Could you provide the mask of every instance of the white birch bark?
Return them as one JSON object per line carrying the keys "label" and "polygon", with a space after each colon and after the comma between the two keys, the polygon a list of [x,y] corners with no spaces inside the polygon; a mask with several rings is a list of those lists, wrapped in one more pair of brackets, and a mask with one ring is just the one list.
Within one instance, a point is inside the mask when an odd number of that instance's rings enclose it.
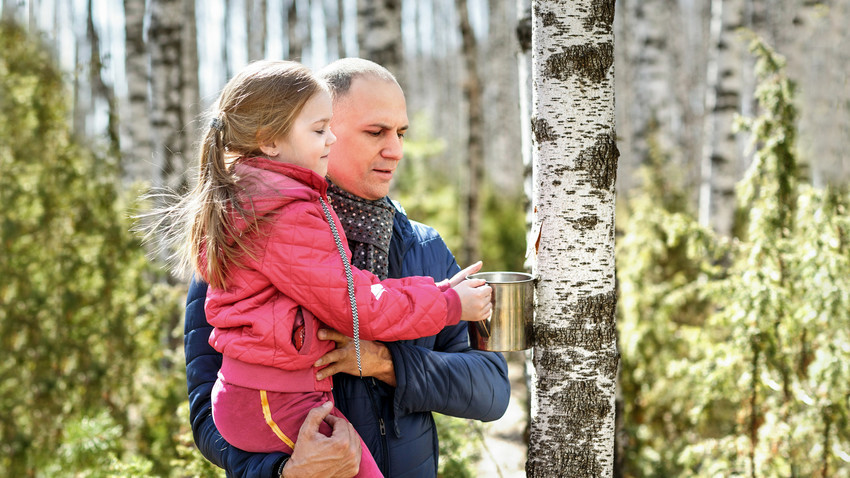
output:
{"label": "white birch bark", "polygon": [[[184,10],[185,26],[181,40],[183,53],[181,60],[181,75],[182,79],[181,92],[182,125],[180,138],[180,150],[183,154],[182,174],[185,183],[187,175],[186,171],[188,164],[192,164],[196,141],[200,138],[200,129],[205,126],[198,123],[201,110],[199,71],[198,40],[196,14],[196,0],[184,0]],[[263,0],[263,8],[265,8],[265,0]],[[265,43],[265,29],[263,34]]]}
{"label": "white birch bark", "polygon": [[846,185],[850,179],[850,133],[850,77],[850,30],[846,25],[850,16],[850,2],[836,1],[827,5],[817,4],[791,10],[796,16],[795,27],[792,31],[794,41],[793,48],[786,57],[788,61],[788,73],[797,79],[800,110],[799,146],[803,157],[811,161],[812,183],[817,187]]}
{"label": "white birch bark", "polygon": [[183,31],[185,24],[183,0],[149,0],[150,24],[148,35],[151,71],[151,123],[153,143],[153,160],[159,177],[154,177],[153,184],[179,190],[185,186],[186,170],[185,154],[192,154],[184,149],[183,129],[186,124],[182,99],[183,83],[183,69],[181,63],[184,52]]}
{"label": "white birch bark", "polygon": [[[532,100],[532,57],[531,53],[532,37],[531,0],[517,0],[517,13],[518,17],[516,31],[519,48],[517,54],[518,69],[519,105],[521,148],[521,153],[523,168],[523,189],[528,202],[526,212],[527,243],[531,246],[536,243],[537,237],[532,231],[533,216],[532,212],[533,196],[533,142],[531,134]],[[526,255],[528,259],[534,259],[530,250]],[[530,269],[533,264],[527,261],[526,268]],[[526,364],[527,368],[531,364]]]}
{"label": "white birch bark", "polygon": [[14,21],[18,20],[18,5],[17,1],[13,0],[2,0],[2,13],[0,13],[0,20],[5,21]]}
{"label": "white birch bark", "polygon": [[[222,62],[225,72],[225,80],[229,80],[234,75],[232,62],[231,59],[232,56],[229,50],[232,42],[228,41],[224,41],[221,43],[222,47]],[[229,18],[231,14],[231,0],[223,0],[223,6],[224,14],[222,28],[224,39],[228,39],[233,37],[232,29],[231,27]]]}
{"label": "white birch bark", "polygon": [[108,150],[112,153],[118,153],[120,147],[118,127],[118,113],[115,95],[112,87],[106,84],[102,77],[103,69],[102,57],[100,45],[100,36],[94,23],[92,0],[88,0],[87,5],[86,33],[90,49],[89,74],[89,84],[92,96],[100,99],[105,103],[107,118],[106,132]]}
{"label": "white birch bark", "polygon": [[326,35],[326,41],[328,52],[328,62],[338,58],[344,57],[344,47],[342,39],[342,28],[344,13],[340,10],[343,6],[341,1],[337,0],[323,0],[323,6],[325,13]]}
{"label": "white birch bark", "polygon": [[127,98],[122,104],[120,128],[122,132],[122,168],[124,179],[130,182],[139,181],[153,181],[156,170],[152,160],[151,124],[148,120],[150,111],[148,91],[149,79],[148,61],[149,57],[144,39],[145,0],[124,0],[125,32],[125,71],[127,87]]}
{"label": "white birch bark", "polygon": [[488,179],[492,182],[494,189],[511,194],[519,194],[521,190],[517,179],[523,175],[523,166],[519,159],[521,155],[521,130],[516,126],[520,123],[519,112],[517,54],[519,48],[516,31],[517,14],[515,1],[489,0],[489,26],[487,30],[487,36],[482,39],[479,60],[484,99],[483,103],[485,128],[483,145],[486,171]]}
{"label": "white birch bark", "polygon": [[[619,118],[618,131],[624,158],[620,165],[621,188],[628,183],[632,183],[638,167],[648,163],[651,150],[671,157],[671,164],[682,165],[683,147],[679,140],[683,137],[682,124],[682,99],[677,95],[682,78],[678,74],[677,68],[678,52],[685,48],[681,31],[676,31],[682,23],[677,3],[666,0],[644,0],[639,2],[623,2],[618,17],[623,25],[619,27],[617,75],[618,87],[617,104],[623,109]],[[651,144],[658,148],[653,150]]]}
{"label": "white birch bark", "polygon": [[288,60],[301,61],[303,56],[304,45],[306,36],[299,20],[300,9],[297,4],[298,0],[290,0],[287,12],[288,34]]}
{"label": "white birch bark", "polygon": [[403,65],[403,45],[401,29],[401,0],[358,0],[357,7],[357,39],[361,57],[371,60],[383,66],[395,75],[403,89],[406,87]]}
{"label": "white birch bark", "polygon": [[744,69],[749,65],[746,41],[740,34],[740,28],[747,26],[745,14],[748,0],[711,0],[711,20],[707,70],[707,84],[705,96],[705,108],[698,215],[700,224],[711,228],[720,235],[731,235],[734,223],[735,205],[734,187],[740,176],[745,157],[746,138],[733,132],[734,116],[742,110],[743,81]]}
{"label": "white birch bark", "polygon": [[468,131],[465,154],[467,167],[467,184],[464,189],[465,199],[466,225],[463,229],[464,244],[461,263],[468,264],[480,258],[480,229],[481,211],[480,196],[484,173],[483,126],[482,84],[478,71],[478,44],[471,26],[466,0],[455,0],[458,15],[462,44],[462,55],[464,62],[464,72],[463,91],[466,102]]}
{"label": "white birch bark", "polygon": [[612,476],[615,426],[615,385],[619,356],[616,345],[615,324],[614,206],[617,159],[614,125],[613,17],[615,0],[580,0],[557,2],[536,0],[532,2],[533,125],[535,180],[535,227],[540,227],[540,240],[534,272],[537,277],[531,411],[531,431],[527,472],[529,477],[583,477]]}
{"label": "white birch bark", "polygon": [[246,10],[246,27],[248,42],[248,62],[263,59],[266,53],[266,19],[268,11],[266,0],[246,0],[245,6]]}

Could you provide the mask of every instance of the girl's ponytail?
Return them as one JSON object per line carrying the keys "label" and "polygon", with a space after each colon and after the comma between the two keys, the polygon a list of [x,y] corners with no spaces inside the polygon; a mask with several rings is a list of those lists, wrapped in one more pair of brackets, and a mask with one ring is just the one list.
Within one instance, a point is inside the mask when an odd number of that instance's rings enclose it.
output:
{"label": "girl's ponytail", "polygon": [[[245,198],[232,164],[239,159],[261,155],[260,140],[280,138],[288,133],[295,118],[309,99],[319,91],[327,91],[326,86],[305,67],[295,62],[261,60],[249,65],[226,84],[212,110],[211,120],[198,146],[197,183],[189,193],[174,200],[174,192],[161,192],[146,195],[161,204],[165,198],[171,204],[138,217],[152,223],[139,227],[148,239],[156,233],[163,232],[160,243],[175,253],[170,256],[177,272],[193,272],[216,288],[225,288],[228,268],[240,266],[245,256],[255,258],[249,233],[257,230],[257,220],[250,208],[250,198]],[[237,221],[245,221],[248,230],[237,231]]]}

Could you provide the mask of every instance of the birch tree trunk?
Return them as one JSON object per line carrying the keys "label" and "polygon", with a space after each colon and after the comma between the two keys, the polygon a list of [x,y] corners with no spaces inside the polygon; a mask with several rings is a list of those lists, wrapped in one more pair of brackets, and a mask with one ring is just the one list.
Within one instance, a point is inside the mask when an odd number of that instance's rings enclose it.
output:
{"label": "birch tree trunk", "polygon": [[343,7],[341,2],[337,0],[324,0],[322,3],[325,13],[326,35],[326,41],[328,53],[328,62],[338,58],[344,57],[344,48],[342,38],[342,28],[344,12],[339,9]]}
{"label": "birch tree trunk", "polygon": [[121,126],[122,132],[122,169],[124,178],[130,182],[139,180],[153,181],[155,171],[152,160],[151,126],[149,121],[148,84],[149,79],[148,56],[144,39],[145,0],[124,0],[125,32],[125,67],[128,97],[123,107]]}
{"label": "birch tree trunk", "polygon": [[[72,127],[72,131],[75,136],[81,139],[86,137],[87,131],[87,121],[93,111],[93,105],[91,101],[91,92],[86,86],[85,75],[84,70],[89,60],[88,47],[84,38],[80,38],[77,32],[78,28],[71,28],[75,32],[74,49],[73,94]],[[72,10],[71,15],[71,24],[75,26],[76,18]]]}
{"label": "birch tree trunk", "polygon": [[405,89],[406,83],[404,76],[403,53],[403,46],[401,28],[401,0],[358,0],[357,7],[357,38],[360,49],[360,56],[382,65],[395,75],[400,85]]}
{"label": "birch tree trunk", "polygon": [[462,235],[465,239],[463,251],[462,264],[469,264],[480,257],[480,218],[481,214],[480,195],[484,173],[482,84],[478,72],[478,45],[469,20],[469,14],[466,0],[456,0],[455,3],[458,14],[462,45],[462,54],[464,62],[464,72],[463,91],[467,104],[468,134],[466,151],[468,182],[464,192],[466,196],[466,224]]}
{"label": "birch tree trunk", "polygon": [[735,203],[734,187],[740,176],[740,165],[744,160],[745,138],[739,138],[733,131],[734,115],[741,111],[743,87],[742,77],[748,55],[745,42],[738,30],[745,26],[747,0],[711,0],[711,21],[708,59],[703,142],[701,162],[701,178],[699,198],[699,221],[701,225],[711,227],[719,234],[729,236],[734,225]]}
{"label": "birch tree trunk", "polygon": [[248,42],[248,62],[264,59],[266,51],[266,19],[268,11],[266,0],[246,0],[246,27]]}
{"label": "birch tree trunk", "polygon": [[118,115],[116,99],[112,88],[103,81],[102,76],[103,65],[101,60],[100,39],[93,20],[92,0],[87,0],[87,8],[86,31],[90,47],[89,80],[93,96],[99,97],[106,102],[108,120],[107,127],[108,150],[116,156],[120,149],[120,145],[118,129]]}
{"label": "birch tree trunk", "polygon": [[516,3],[512,1],[500,0],[488,0],[489,12],[489,25],[487,36],[482,39],[479,57],[479,77],[487,80],[482,82],[484,129],[483,139],[484,160],[486,176],[496,190],[511,194],[521,193],[518,180],[523,174],[523,166],[519,159],[522,153],[521,132],[519,128],[519,100],[517,58],[519,47],[515,29],[517,20]]}
{"label": "birch tree trunk", "polygon": [[[296,61],[301,61],[303,57],[303,53],[305,38],[302,27],[299,22],[299,9],[297,5],[297,0],[291,0],[287,11],[288,27],[288,59]],[[309,14],[306,16],[309,18]]]}
{"label": "birch tree trunk", "polygon": [[[532,232],[533,215],[531,206],[533,202],[533,145],[531,133],[532,101],[533,91],[531,79],[532,66],[531,61],[532,33],[531,0],[517,0],[517,13],[518,17],[516,31],[519,48],[517,55],[518,64],[519,108],[521,142],[522,146],[521,151],[523,170],[523,189],[527,199],[526,222],[528,232],[527,243],[532,246],[538,238]],[[529,268],[534,264],[525,264]],[[531,257],[530,252],[526,257]],[[528,363],[525,368],[530,368]]]}
{"label": "birch tree trunk", "polygon": [[677,71],[678,52],[685,48],[678,39],[685,38],[681,31],[673,31],[682,23],[677,3],[664,0],[643,0],[638,2],[623,2],[618,17],[624,25],[620,29],[622,35],[618,44],[619,55],[617,68],[618,94],[617,103],[623,112],[618,123],[618,134],[627,164],[620,164],[621,178],[620,187],[633,183],[634,174],[638,167],[648,163],[651,152],[671,156],[671,164],[683,165],[684,145],[679,143],[683,137],[681,105],[688,103],[677,95],[682,80]]}
{"label": "birch tree trunk", "polygon": [[614,126],[613,32],[614,0],[576,0],[569,2],[552,2],[532,1],[533,120],[536,224],[541,233],[534,272],[537,277],[531,411],[531,430],[527,471],[529,477],[589,477],[612,476],[615,427],[615,387],[619,356],[616,344],[615,319],[614,209],[616,169],[618,156]]}
{"label": "birch tree trunk", "polygon": [[185,123],[182,93],[184,80],[181,62],[184,53],[183,32],[185,21],[183,0],[150,0],[150,27],[148,32],[151,70],[151,121],[153,144],[153,158],[159,177],[154,177],[154,184],[180,191],[186,184],[186,163],[183,157],[186,153],[183,127]]}
{"label": "birch tree trunk", "polygon": [[[197,39],[196,4],[195,0],[184,0],[184,17],[186,21],[182,37],[181,77],[182,79],[180,100],[183,120],[180,138],[184,162],[182,169],[183,182],[186,182],[187,174],[187,165],[192,162],[195,151],[194,146],[200,135],[200,128],[207,125],[199,125],[198,120],[201,112],[200,99],[199,66],[198,46]],[[265,45],[265,29],[263,35],[263,45]],[[265,0],[263,0],[263,7],[265,10]],[[266,16],[262,16],[263,22]]]}
{"label": "birch tree trunk", "polygon": [[[234,75],[229,49],[231,45],[231,41],[222,41],[222,65],[224,66],[225,74],[225,81],[229,80]],[[223,5],[224,15],[222,29],[224,38],[228,39],[233,37],[232,31],[229,18],[231,10],[231,0],[224,0]]]}

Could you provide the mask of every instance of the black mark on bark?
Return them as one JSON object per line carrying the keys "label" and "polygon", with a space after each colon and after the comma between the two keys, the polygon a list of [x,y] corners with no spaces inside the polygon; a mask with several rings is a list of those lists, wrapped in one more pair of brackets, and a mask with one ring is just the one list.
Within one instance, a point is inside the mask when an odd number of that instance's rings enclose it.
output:
{"label": "black mark on bark", "polygon": [[[601,350],[609,348],[616,343],[616,330],[614,318],[617,300],[615,290],[605,293],[579,298],[573,308],[573,316],[582,322],[568,329],[572,331],[574,343],[578,343],[589,350]],[[615,371],[611,373],[610,378],[614,377]]]}
{"label": "black mark on bark", "polygon": [[594,188],[608,191],[612,191],[616,181],[616,175],[619,152],[613,134],[599,134],[591,147],[587,148],[581,152],[577,160],[577,168],[581,170],[586,171],[590,178],[591,184]]}
{"label": "black mark on bark", "polygon": [[541,21],[543,26],[546,27],[554,25],[558,23],[556,15],[552,12],[544,12],[540,14]]}
{"label": "black mark on bark", "polygon": [[541,118],[534,118],[532,121],[532,132],[535,137],[536,142],[539,144],[546,142],[553,141],[557,139],[554,129],[550,126],[546,120]]}
{"label": "black mark on bark", "polygon": [[600,219],[596,216],[584,216],[574,219],[570,219],[573,227],[577,230],[584,232],[592,229],[596,226]]}
{"label": "black mark on bark", "polygon": [[556,78],[562,81],[568,80],[571,76],[576,75],[595,83],[601,82],[606,76],[614,61],[612,42],[599,45],[577,45],[566,47],[562,52],[551,55],[546,61],[545,74]]}
{"label": "black mark on bark", "polygon": [[527,52],[531,49],[532,41],[532,21],[530,12],[526,12],[526,15],[519,19],[517,24],[516,31],[517,36],[521,51],[523,52]]}
{"label": "black mark on bark", "polygon": [[585,29],[590,30],[600,29],[604,32],[610,32],[613,26],[615,9],[615,0],[596,0],[592,3],[590,11],[584,22]]}

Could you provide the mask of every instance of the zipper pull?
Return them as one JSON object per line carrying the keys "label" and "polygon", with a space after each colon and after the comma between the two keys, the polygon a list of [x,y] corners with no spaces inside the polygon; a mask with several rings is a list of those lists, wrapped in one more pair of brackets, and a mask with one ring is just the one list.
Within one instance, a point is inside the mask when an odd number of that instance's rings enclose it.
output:
{"label": "zipper pull", "polygon": [[386,431],[384,422],[382,418],[379,418],[378,423],[379,421],[379,425],[380,431],[381,436],[386,436]]}

